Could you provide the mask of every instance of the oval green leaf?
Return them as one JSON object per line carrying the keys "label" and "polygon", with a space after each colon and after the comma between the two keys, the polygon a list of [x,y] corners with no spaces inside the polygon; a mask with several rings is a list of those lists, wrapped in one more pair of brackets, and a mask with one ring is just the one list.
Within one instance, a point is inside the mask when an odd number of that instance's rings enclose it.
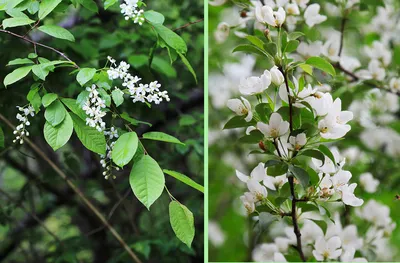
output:
{"label": "oval green leaf", "polygon": [[134,132],[129,132],[120,136],[116,142],[113,148],[112,153],[112,159],[115,164],[121,167],[122,167],[129,163],[132,159],[136,152],[138,145],[138,138],[136,133]]}
{"label": "oval green leaf", "polygon": [[44,136],[46,141],[53,149],[55,151],[63,146],[67,143],[71,136],[73,131],[73,123],[71,118],[69,114],[67,113],[65,117],[63,122],[59,125],[55,127],[53,126],[48,122],[45,123],[44,130]]}
{"label": "oval green leaf", "polygon": [[57,94],[53,93],[47,93],[49,94],[45,94],[42,99],[42,103],[44,107],[47,107],[53,102],[57,99],[57,96],[58,98]]}
{"label": "oval green leaf", "polygon": [[181,204],[176,201],[172,201],[169,206],[170,222],[173,230],[178,238],[190,248],[195,234],[194,222],[194,218],[192,212],[185,206]]}
{"label": "oval green leaf", "polygon": [[163,172],[186,184],[187,185],[203,193],[204,193],[204,187],[201,185],[197,183],[187,176],[178,172],[164,169]]}
{"label": "oval green leaf", "polygon": [[184,145],[186,145],[176,138],[172,136],[162,132],[150,132],[143,134],[143,139],[147,139],[160,141]]}
{"label": "oval green leaf", "polygon": [[28,66],[19,68],[16,69],[5,77],[3,82],[6,87],[18,81],[28,75],[32,68],[32,66]]}
{"label": "oval green leaf", "polygon": [[148,155],[144,155],[139,161],[135,163],[131,171],[130,176],[130,184],[133,192],[140,202],[142,203],[149,209],[152,204],[160,197],[164,188],[165,182],[164,174],[156,161]]}
{"label": "oval green leaf", "polygon": [[77,78],[78,83],[82,86],[84,85],[93,78],[96,72],[96,69],[92,68],[82,68],[77,75],[76,80]]}
{"label": "oval green leaf", "polygon": [[57,100],[58,101],[55,101],[48,106],[45,112],[45,117],[46,121],[52,125],[52,126],[56,126],[62,122],[63,122],[64,118],[66,117],[67,113],[65,108],[61,102]]}
{"label": "oval green leaf", "polygon": [[45,25],[40,27],[37,29],[47,34],[56,38],[67,40],[74,42],[75,40],[74,36],[66,29],[62,27],[55,25]]}
{"label": "oval green leaf", "polygon": [[85,147],[89,150],[102,155],[105,155],[106,151],[106,140],[103,132],[100,132],[96,129],[87,125],[86,124],[82,119],[73,113],[69,113],[73,121],[73,126],[76,134],[79,139]]}
{"label": "oval green leaf", "polygon": [[318,57],[311,57],[306,60],[306,64],[310,65],[323,71],[333,76],[337,75],[336,74],[334,67],[326,60],[324,58]]}

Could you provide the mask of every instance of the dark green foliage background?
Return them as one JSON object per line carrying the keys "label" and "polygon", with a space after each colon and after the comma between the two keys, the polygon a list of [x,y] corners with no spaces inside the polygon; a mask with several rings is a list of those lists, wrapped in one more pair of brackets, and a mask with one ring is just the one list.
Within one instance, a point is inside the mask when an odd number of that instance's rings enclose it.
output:
{"label": "dark green foliage background", "polygon": [[[39,42],[56,48],[66,54],[81,67],[103,67],[109,54],[118,61],[125,60],[132,65],[131,72],[142,77],[145,84],[157,79],[169,93],[172,102],[151,107],[125,100],[121,110],[129,113],[131,117],[152,123],[152,128],[142,124],[135,129],[139,135],[149,131],[161,131],[171,134],[186,143],[186,147],[154,141],[144,141],[147,151],[165,169],[175,170],[187,175],[197,182],[203,185],[203,138],[204,134],[203,97],[203,22],[197,23],[176,31],[188,44],[187,57],[196,72],[199,83],[195,82],[193,77],[179,58],[171,67],[166,49],[157,48],[154,53],[152,67],[147,66],[150,50],[157,41],[156,36],[147,23],[141,27],[130,21],[125,21],[117,4],[105,12],[101,1],[97,1],[100,13],[94,13],[82,7],[74,8],[65,0],[44,20],[46,24],[63,24],[72,32],[76,39],[74,43],[45,36],[34,30],[30,35]],[[128,256],[114,238],[89,211],[58,175],[26,146],[13,145],[13,131],[0,122],[5,134],[6,142],[5,149],[0,150],[0,187],[19,202],[11,202],[0,196],[0,262],[130,262]],[[168,212],[169,197],[165,192],[148,211],[135,197],[130,189],[128,178],[130,167],[119,173],[116,180],[104,180],[98,156],[85,149],[74,134],[68,144],[55,153],[46,143],[43,136],[44,117],[42,111],[31,120],[30,139],[66,172],[69,177],[100,210],[107,217],[122,195],[129,193],[122,203],[113,211],[110,222],[144,262],[203,262],[203,194],[166,175],[166,183],[171,193],[194,213],[196,233],[191,249],[177,239],[170,226]],[[165,25],[172,30],[203,17],[203,1],[167,1],[146,1],[148,11],[152,9],[161,13],[166,17]],[[33,81],[31,75],[5,89],[0,83],[0,112],[15,124],[16,106],[27,104],[26,96]],[[5,65],[12,59],[25,57],[34,51],[32,45],[5,34],[0,34],[0,80],[13,70]],[[64,97],[75,98],[82,90],[70,68],[59,68],[46,79],[45,88]],[[59,245],[27,214],[17,205],[22,204],[31,210],[62,240],[63,246]],[[57,53],[38,47],[38,55],[53,60],[59,59]],[[29,27],[19,27],[10,30],[24,36]],[[4,19],[4,12],[1,12],[0,19]]]}

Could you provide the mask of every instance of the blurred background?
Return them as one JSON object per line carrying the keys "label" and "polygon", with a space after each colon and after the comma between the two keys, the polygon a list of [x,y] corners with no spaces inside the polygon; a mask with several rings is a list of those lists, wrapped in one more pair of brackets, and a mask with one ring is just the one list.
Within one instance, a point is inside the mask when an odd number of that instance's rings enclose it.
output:
{"label": "blurred background", "polygon": [[[208,236],[209,240],[209,261],[229,262],[252,261],[252,252],[256,244],[271,241],[271,233],[263,233],[256,243],[248,241],[254,239],[254,221],[247,217],[239,198],[246,190],[246,186],[235,176],[235,169],[247,174],[263,159],[260,155],[248,154],[253,150],[258,150],[257,145],[242,144],[237,141],[244,133],[244,129],[223,130],[224,123],[236,115],[226,107],[227,99],[240,97],[238,86],[241,78],[261,75],[265,69],[270,69],[271,65],[259,57],[231,51],[238,45],[250,43],[242,37],[247,33],[255,33],[260,39],[264,38],[261,32],[254,29],[254,20],[243,22],[246,15],[245,11],[233,3],[238,1],[228,1],[222,6],[209,5],[209,29],[210,35],[209,56],[209,223]],[[342,110],[350,109],[354,112],[355,120],[351,122],[352,129],[343,140],[331,146],[337,147],[341,155],[347,159],[344,169],[353,172],[352,181],[359,184],[355,195],[364,199],[364,204],[373,199],[381,206],[389,207],[391,220],[399,225],[400,212],[398,208],[400,204],[396,199],[400,184],[400,147],[399,96],[390,93],[373,90],[367,85],[344,86],[342,78],[337,81],[333,80],[329,82],[334,99],[339,96],[342,100]],[[399,37],[400,29],[398,25],[399,1],[361,1],[361,6],[348,17],[345,36],[345,54],[359,58],[363,68],[367,67],[369,59],[364,50],[364,45],[371,45],[374,40],[384,41],[389,47],[393,59],[388,67],[388,76],[398,76],[400,72],[400,62],[398,58],[400,47]],[[341,20],[336,1],[309,1],[321,4],[321,13],[328,16],[327,21],[311,30],[307,28],[303,22],[298,24],[296,31],[304,32],[311,41],[326,40],[332,27],[339,31]],[[395,261],[400,259],[398,247],[400,240],[400,229],[398,225],[372,258],[376,261]],[[364,235],[370,226],[358,216],[357,209],[352,209],[345,215],[358,227],[360,236]],[[360,180],[360,176],[369,173],[380,182],[374,193],[369,193]],[[284,225],[275,224],[269,229],[273,232],[282,230]],[[226,22],[231,29],[225,31],[222,22]],[[373,209],[369,213],[380,213]]]}
{"label": "blurred background", "polygon": [[[96,2],[99,12],[94,12],[80,6],[74,8],[66,1],[58,6],[53,14],[46,18],[46,23],[62,25],[70,30],[76,38],[75,43],[55,39],[44,35],[34,30],[28,35],[36,41],[54,47],[63,52],[80,66],[101,68],[105,65],[108,55],[119,61],[124,60],[131,64],[130,72],[141,76],[146,84],[157,79],[169,94],[172,102],[149,107],[126,100],[121,107],[134,118],[154,125],[139,125],[136,130],[139,135],[149,131],[162,131],[179,138],[187,146],[148,141],[144,142],[147,150],[163,169],[171,169],[185,174],[198,183],[203,184],[203,138],[204,134],[203,95],[203,21],[177,30],[186,24],[203,18],[203,0],[167,0],[162,1],[146,1],[147,10],[154,9],[166,17],[165,26],[176,31],[189,44],[187,57],[197,74],[198,84],[180,59],[171,66],[167,50],[159,48],[155,49],[152,67],[148,68],[148,56],[157,39],[147,23],[142,26],[124,20],[118,4],[105,11],[101,0]],[[111,234],[101,224],[67,185],[44,161],[27,147],[13,144],[13,131],[4,124],[0,123],[5,133],[5,148],[0,150],[0,262],[94,262],[99,263],[130,262],[130,258]],[[43,111],[30,120],[30,139],[66,173],[69,178],[100,210],[138,256],[145,262],[178,262],[203,262],[203,210],[203,194],[166,175],[166,184],[173,195],[194,213],[196,234],[190,249],[176,238],[170,225],[168,213],[169,196],[164,192],[149,211],[134,197],[128,181],[129,169],[119,172],[115,180],[104,180],[99,156],[86,150],[74,134],[70,142],[55,153],[45,141],[43,135],[44,118]],[[16,125],[17,105],[22,106],[27,104],[26,96],[32,83],[32,78],[27,78],[5,89],[0,83],[0,113]],[[33,46],[11,36],[0,33],[0,80],[11,72],[11,68],[3,66],[13,59],[26,57],[33,52]],[[82,89],[68,69],[61,68],[47,77],[46,86],[61,96],[76,98]],[[39,56],[54,60],[58,58],[57,53],[38,47]],[[28,29],[19,27],[14,32],[24,35]],[[58,241],[43,229],[42,223],[56,236]],[[0,12],[0,20],[4,19],[4,12]]]}

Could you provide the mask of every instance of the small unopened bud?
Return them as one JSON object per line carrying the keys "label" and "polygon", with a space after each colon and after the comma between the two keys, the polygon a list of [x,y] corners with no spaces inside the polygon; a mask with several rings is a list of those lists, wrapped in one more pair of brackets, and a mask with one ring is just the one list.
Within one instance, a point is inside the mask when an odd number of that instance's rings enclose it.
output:
{"label": "small unopened bud", "polygon": [[264,36],[268,39],[269,39],[269,35],[270,31],[269,29],[265,29],[264,32]]}
{"label": "small unopened bud", "polygon": [[240,14],[241,19],[242,18],[246,18],[247,16],[247,11],[243,10],[242,10]]}
{"label": "small unopened bud", "polygon": [[263,141],[260,141],[259,144],[259,148],[264,151],[266,151],[265,146]]}

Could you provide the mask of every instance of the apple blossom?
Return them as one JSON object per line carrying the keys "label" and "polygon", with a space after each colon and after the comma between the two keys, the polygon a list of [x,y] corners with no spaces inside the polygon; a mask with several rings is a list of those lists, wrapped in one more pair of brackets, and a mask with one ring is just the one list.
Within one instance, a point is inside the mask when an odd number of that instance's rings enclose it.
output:
{"label": "apple blossom", "polygon": [[310,4],[306,9],[304,13],[304,18],[306,23],[309,27],[313,27],[314,25],[319,24],[325,21],[327,18],[326,16],[322,15],[319,14],[320,9],[320,5],[318,4]]}
{"label": "apple blossom", "polygon": [[269,124],[267,124],[260,122],[257,123],[257,129],[261,131],[266,137],[275,138],[282,136],[288,132],[289,126],[289,122],[283,120],[280,114],[278,113],[273,113],[269,121]]}
{"label": "apple blossom", "polygon": [[252,110],[251,109],[251,105],[248,100],[244,99],[246,98],[241,97],[241,101],[240,99],[232,99],[228,100],[227,104],[228,108],[229,108],[233,111],[238,115],[240,116],[244,116],[247,115],[244,119],[248,122],[252,120],[253,116]]}
{"label": "apple blossom", "polygon": [[372,174],[368,172],[360,175],[360,184],[365,191],[369,193],[375,193],[379,184],[379,180],[375,179],[372,175]]}
{"label": "apple blossom", "polygon": [[342,249],[340,249],[341,245],[341,241],[339,237],[335,236],[327,240],[326,241],[324,237],[320,237],[316,242],[314,246],[313,254],[317,261],[324,261],[328,259],[338,259],[342,253]]}
{"label": "apple blossom", "polygon": [[254,76],[246,78],[242,78],[239,85],[239,91],[244,95],[254,95],[259,94],[263,92],[270,86],[271,82],[271,73],[267,70],[265,70],[263,75],[259,76],[261,77],[256,77]]}
{"label": "apple blossom", "polygon": [[284,9],[281,7],[278,8],[278,11],[273,11],[273,10],[270,6],[264,5],[266,6],[258,6],[260,5],[256,6],[255,12],[257,20],[261,23],[267,24],[274,27],[280,27],[284,22],[286,17],[286,13]]}

